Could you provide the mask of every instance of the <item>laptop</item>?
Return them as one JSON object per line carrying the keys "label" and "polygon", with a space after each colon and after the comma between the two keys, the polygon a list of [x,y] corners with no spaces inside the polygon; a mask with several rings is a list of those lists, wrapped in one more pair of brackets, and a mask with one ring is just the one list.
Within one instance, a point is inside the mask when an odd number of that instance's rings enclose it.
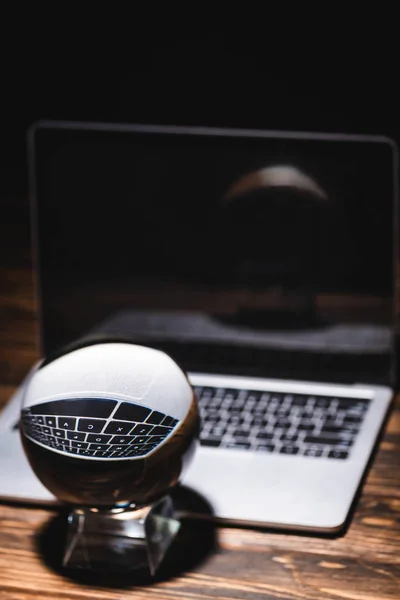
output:
{"label": "laptop", "polygon": [[[201,419],[200,446],[182,481],[184,488],[204,502],[213,517],[224,522],[327,533],[340,531],[347,519],[389,409],[395,384],[395,308],[397,153],[394,142],[383,137],[154,126],[40,122],[29,133],[35,271],[40,327],[40,353],[45,358],[77,340],[125,339],[167,351],[187,373],[198,397]],[[52,504],[56,501],[31,472],[21,447],[17,426],[23,383],[0,416],[0,495],[5,500]]]}

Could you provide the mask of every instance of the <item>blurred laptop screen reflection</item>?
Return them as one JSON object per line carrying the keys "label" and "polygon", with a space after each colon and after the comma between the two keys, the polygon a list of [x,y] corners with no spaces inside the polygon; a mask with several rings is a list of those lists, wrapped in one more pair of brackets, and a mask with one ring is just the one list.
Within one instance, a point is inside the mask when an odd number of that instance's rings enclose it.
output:
{"label": "blurred laptop screen reflection", "polygon": [[[391,150],[387,143],[296,138],[190,135],[164,135],[138,132],[58,130],[40,129],[37,133],[37,220],[39,233],[44,349],[46,353],[83,335],[98,332],[129,335],[134,340],[165,348],[188,368],[226,369],[238,363],[251,374],[275,374],[276,363],[269,368],[265,352],[285,350],[367,357],[380,356],[379,378],[388,378],[391,340],[393,254],[392,250],[393,186]],[[256,361],[254,352],[262,353]]]}

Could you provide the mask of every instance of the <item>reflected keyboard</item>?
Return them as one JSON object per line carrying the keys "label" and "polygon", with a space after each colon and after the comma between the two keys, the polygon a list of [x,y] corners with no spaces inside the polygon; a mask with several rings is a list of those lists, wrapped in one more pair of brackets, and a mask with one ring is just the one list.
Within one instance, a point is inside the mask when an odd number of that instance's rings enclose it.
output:
{"label": "reflected keyboard", "polygon": [[178,423],[177,419],[163,413],[138,404],[107,399],[100,398],[96,399],[79,399],[57,400],[38,404],[22,410],[22,424],[25,435],[32,440],[45,446],[68,454],[96,458],[125,458],[144,457],[152,451],[171,434]]}

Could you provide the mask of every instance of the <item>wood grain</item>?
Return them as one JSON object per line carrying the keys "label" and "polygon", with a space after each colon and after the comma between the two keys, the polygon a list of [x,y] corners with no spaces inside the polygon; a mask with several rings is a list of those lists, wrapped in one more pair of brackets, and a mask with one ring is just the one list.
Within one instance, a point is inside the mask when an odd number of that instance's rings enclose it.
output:
{"label": "wood grain", "polygon": [[[299,600],[306,599],[379,600],[400,598],[400,398],[398,398],[346,534],[334,539],[302,535],[291,535],[269,531],[231,527],[216,527],[212,524],[186,521],[173,546],[157,581],[137,580],[133,577],[118,580],[105,577],[101,581],[63,572],[57,562],[62,540],[62,516],[58,510],[0,504],[0,600],[57,599],[87,600],[92,599],[119,600],[127,598],[164,600],[261,599]],[[21,259],[6,257],[0,269],[0,407],[4,404],[37,357],[32,279],[26,246],[22,242]],[[12,230],[16,234],[15,223]]]}

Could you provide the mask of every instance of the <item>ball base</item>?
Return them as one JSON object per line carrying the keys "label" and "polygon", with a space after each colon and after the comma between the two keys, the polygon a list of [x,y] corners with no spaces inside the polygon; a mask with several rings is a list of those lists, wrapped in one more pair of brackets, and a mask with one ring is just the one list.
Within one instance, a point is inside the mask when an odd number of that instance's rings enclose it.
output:
{"label": "ball base", "polygon": [[76,508],[68,515],[68,526],[67,541],[63,559],[63,566],[70,568],[96,570],[124,573],[137,570],[146,570],[154,576],[168,549],[179,529],[180,523],[175,517],[172,499],[167,496],[153,505],[138,509],[129,508],[106,511],[98,511],[86,508]]}

